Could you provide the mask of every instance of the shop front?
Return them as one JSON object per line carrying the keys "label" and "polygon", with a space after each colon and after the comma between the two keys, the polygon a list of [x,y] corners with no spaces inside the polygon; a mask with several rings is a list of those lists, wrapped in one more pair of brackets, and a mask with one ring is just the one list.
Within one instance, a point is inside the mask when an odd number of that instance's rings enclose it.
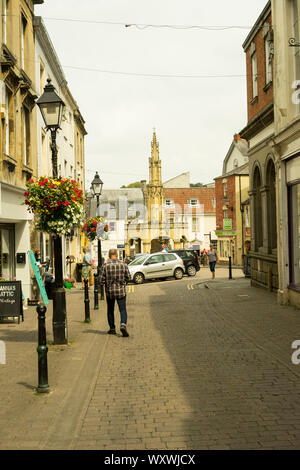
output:
{"label": "shop front", "polygon": [[22,291],[25,298],[26,299],[31,297],[31,284],[30,265],[27,252],[30,248],[30,227],[32,216],[28,212],[24,203],[24,191],[8,184],[2,183],[0,185],[0,274],[2,279],[9,280],[20,280],[22,283]]}
{"label": "shop front", "polygon": [[300,303],[300,158],[299,156],[291,159],[286,163],[286,175],[288,194],[288,216],[289,238],[289,296],[291,303],[299,305]]}

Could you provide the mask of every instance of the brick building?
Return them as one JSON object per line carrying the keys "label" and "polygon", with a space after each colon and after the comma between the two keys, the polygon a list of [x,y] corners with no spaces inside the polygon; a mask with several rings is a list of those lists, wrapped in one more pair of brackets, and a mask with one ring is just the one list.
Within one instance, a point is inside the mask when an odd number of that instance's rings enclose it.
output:
{"label": "brick building", "polygon": [[196,187],[194,188],[164,188],[164,210],[166,217],[170,224],[170,228],[174,223],[182,223],[185,228],[181,238],[184,242],[185,247],[193,248],[199,250],[208,249],[211,242],[216,241],[215,231],[216,223],[216,199],[214,187]]}

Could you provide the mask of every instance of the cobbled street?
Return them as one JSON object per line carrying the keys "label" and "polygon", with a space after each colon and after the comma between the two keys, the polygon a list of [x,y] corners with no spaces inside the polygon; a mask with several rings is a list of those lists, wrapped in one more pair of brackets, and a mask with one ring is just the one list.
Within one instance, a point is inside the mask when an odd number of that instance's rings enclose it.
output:
{"label": "cobbled street", "polygon": [[[181,281],[172,280],[149,282],[139,286],[129,284],[128,289],[128,324],[129,338],[107,335],[106,309],[103,300],[99,311],[93,311],[93,296],[90,290],[92,324],[84,324],[83,292],[76,288],[67,295],[70,345],[61,347],[50,345],[48,354],[50,395],[37,395],[36,313],[34,307],[25,311],[25,322],[20,324],[0,324],[0,338],[7,344],[7,364],[0,366],[0,384],[3,398],[0,413],[0,448],[45,449],[300,449],[300,367],[291,362],[293,340],[300,339],[300,320],[299,309],[277,305],[275,294],[252,287],[239,270],[234,270],[234,280],[228,280],[226,269],[217,269],[216,281],[211,280],[207,269],[203,269],[193,278],[184,277]],[[47,331],[49,343],[52,336],[50,307],[47,317]]]}

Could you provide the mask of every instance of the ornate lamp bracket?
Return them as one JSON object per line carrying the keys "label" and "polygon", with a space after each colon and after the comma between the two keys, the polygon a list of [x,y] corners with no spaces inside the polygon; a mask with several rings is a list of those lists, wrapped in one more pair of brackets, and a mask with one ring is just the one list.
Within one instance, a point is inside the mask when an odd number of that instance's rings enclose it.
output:
{"label": "ornate lamp bracket", "polygon": [[292,47],[300,47],[300,43],[296,43],[296,39],[294,38],[290,38],[289,41],[289,46]]}

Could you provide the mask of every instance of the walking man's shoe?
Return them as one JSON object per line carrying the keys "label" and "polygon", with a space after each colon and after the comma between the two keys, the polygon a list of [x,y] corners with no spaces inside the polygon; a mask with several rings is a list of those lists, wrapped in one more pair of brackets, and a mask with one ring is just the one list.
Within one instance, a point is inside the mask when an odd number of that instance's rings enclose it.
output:
{"label": "walking man's shoe", "polygon": [[127,330],[126,325],[121,325],[120,329],[123,336],[124,337],[128,337],[129,335],[128,331]]}
{"label": "walking man's shoe", "polygon": [[116,335],[116,330],[114,329],[110,329],[107,333],[112,335]]}

